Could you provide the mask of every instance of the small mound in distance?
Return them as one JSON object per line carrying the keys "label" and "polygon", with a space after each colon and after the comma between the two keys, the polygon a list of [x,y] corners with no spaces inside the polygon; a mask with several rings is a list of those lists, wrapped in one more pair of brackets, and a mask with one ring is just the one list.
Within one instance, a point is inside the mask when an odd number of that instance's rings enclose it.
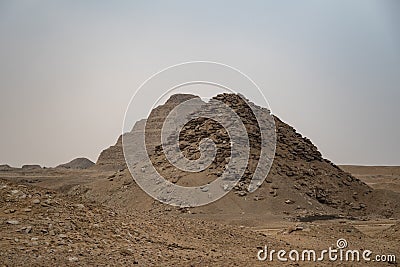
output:
{"label": "small mound in distance", "polygon": [[96,164],[90,160],[86,158],[77,158],[67,163],[57,166],[57,168],[76,169],[86,169],[91,167]]}

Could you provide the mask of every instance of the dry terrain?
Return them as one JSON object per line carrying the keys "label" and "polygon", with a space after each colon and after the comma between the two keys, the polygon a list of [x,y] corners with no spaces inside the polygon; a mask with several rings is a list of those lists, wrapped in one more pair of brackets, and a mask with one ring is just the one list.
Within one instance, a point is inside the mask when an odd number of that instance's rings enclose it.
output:
{"label": "dry terrain", "polygon": [[[256,253],[266,245],[272,250],[311,249],[318,251],[336,246],[337,239],[343,238],[347,240],[349,249],[370,250],[375,254],[394,255],[400,257],[400,167],[338,166],[324,158],[310,140],[302,136],[293,128],[274,116],[277,143],[275,157],[266,180],[255,192],[250,193],[246,189],[260,155],[260,143],[256,134],[250,136],[250,159],[245,174],[231,192],[214,203],[194,208],[179,208],[160,203],[147,195],[136,183],[125,164],[122,148],[122,137],[118,138],[116,144],[104,150],[95,164],[86,159],[80,158],[54,168],[43,168],[33,165],[14,168],[7,165],[0,165],[0,266],[54,266],[60,265],[83,266],[116,266],[127,265],[152,266],[280,266],[366,266],[366,262],[302,262],[259,262]],[[188,158],[197,158],[199,140],[208,136],[213,139],[218,149],[215,160],[208,169],[196,174],[183,172],[171,166],[165,158],[159,141],[160,125],[169,111],[182,101],[196,97],[189,95],[174,95],[165,104],[155,108],[147,119],[152,138],[148,144],[153,164],[171,182],[182,185],[205,184],[217,178],[222,172],[230,154],[226,145],[227,137],[219,125],[204,119],[187,124],[181,134],[180,139],[184,141],[181,148]],[[216,97],[227,104],[239,114],[247,130],[256,133],[254,118],[245,103],[234,95],[223,94]],[[137,130],[144,127],[146,120],[138,121],[127,136],[133,138]],[[388,262],[369,262],[367,266],[398,266],[396,261]],[[203,112],[218,112],[212,104],[205,102]],[[256,107],[259,112],[267,116],[267,110]]]}
{"label": "dry terrain", "polygon": [[[263,214],[247,216],[245,211],[240,217],[234,209],[224,212],[217,211],[213,214],[208,214],[204,211],[194,212],[167,207],[154,201],[147,203],[146,212],[134,206],[134,202],[140,205],[141,199],[147,199],[145,194],[137,190],[138,200],[134,198],[126,203],[127,207],[121,207],[118,200],[130,195],[126,192],[131,184],[122,175],[111,178],[101,178],[105,171],[89,170],[36,170],[29,174],[18,169],[0,173],[2,179],[0,183],[1,222],[0,261],[4,266],[103,265],[116,265],[167,266],[176,265],[209,266],[254,265],[289,266],[279,262],[258,262],[256,256],[257,250],[265,245],[277,249],[311,249],[320,250],[333,245],[340,238],[345,238],[351,248],[371,249],[375,253],[400,255],[400,224],[396,218],[366,220],[317,217],[310,221],[295,221],[285,214],[279,215],[267,210]],[[107,190],[102,188],[104,195],[92,196],[91,201],[87,197],[88,191],[81,189],[88,188],[96,180],[118,184],[119,191],[112,192],[113,198],[105,194]],[[370,263],[369,266],[387,266],[388,263]],[[329,266],[333,264],[321,262],[316,266]],[[345,264],[341,266],[354,266],[354,262]],[[299,266],[311,266],[300,261]]]}
{"label": "dry terrain", "polygon": [[346,171],[352,173],[352,175],[358,178],[373,188],[378,189],[385,189],[397,192],[400,192],[400,186],[399,182],[400,176],[400,167],[396,166],[362,166],[346,165],[342,165],[341,168]]}

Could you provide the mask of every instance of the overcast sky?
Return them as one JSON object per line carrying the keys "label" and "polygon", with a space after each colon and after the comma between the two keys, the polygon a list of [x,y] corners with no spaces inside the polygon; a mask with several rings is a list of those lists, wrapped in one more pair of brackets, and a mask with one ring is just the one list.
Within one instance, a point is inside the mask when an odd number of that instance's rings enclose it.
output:
{"label": "overcast sky", "polygon": [[400,128],[399,124],[400,104],[400,1],[344,0],[320,1],[309,1],[37,1],[0,1],[0,162],[16,166],[32,162],[51,167],[82,155],[95,161],[102,150],[114,143],[121,132],[125,111],[131,97],[140,84],[153,74],[170,65],[193,60],[210,60],[230,65],[243,71],[259,85],[269,102],[272,112],[291,125],[316,144],[324,156],[339,164],[400,165]]}

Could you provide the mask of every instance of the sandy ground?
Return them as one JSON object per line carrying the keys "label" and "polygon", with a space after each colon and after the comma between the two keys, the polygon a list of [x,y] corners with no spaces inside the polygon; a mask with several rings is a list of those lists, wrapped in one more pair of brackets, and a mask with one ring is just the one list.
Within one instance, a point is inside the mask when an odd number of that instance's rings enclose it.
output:
{"label": "sandy ground", "polygon": [[[398,220],[394,218],[355,219],[323,217],[308,221],[295,221],[291,215],[267,210],[262,214],[253,214],[244,209],[238,213],[236,209],[217,210],[213,212],[209,209],[187,210],[172,208],[154,201],[148,201],[146,195],[135,187],[129,179],[123,175],[119,178],[114,171],[100,171],[94,168],[84,170],[48,169],[23,170],[17,169],[0,172],[1,185],[0,238],[0,262],[3,266],[104,265],[177,266],[258,266],[337,266],[365,266],[366,262],[330,262],[326,260],[322,262],[278,262],[276,258],[273,262],[257,260],[257,252],[266,245],[271,249],[299,250],[308,249],[322,250],[335,245],[338,239],[343,238],[347,240],[349,249],[371,250],[374,254],[395,255],[400,256],[400,229]],[[400,168],[341,166],[374,188],[385,188],[396,190],[400,183],[398,176]],[[129,196],[133,191],[137,199],[136,208],[126,210],[111,200]],[[367,266],[397,266],[396,263],[369,262]],[[94,188],[103,184],[105,179],[111,183],[99,189]],[[107,196],[113,182],[116,191]]]}

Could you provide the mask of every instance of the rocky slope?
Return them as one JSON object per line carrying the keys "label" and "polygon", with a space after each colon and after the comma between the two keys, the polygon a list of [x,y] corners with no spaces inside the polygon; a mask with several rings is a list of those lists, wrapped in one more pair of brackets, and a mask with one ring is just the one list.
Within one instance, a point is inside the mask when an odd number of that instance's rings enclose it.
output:
{"label": "rocky slope", "polygon": [[[334,214],[342,216],[355,216],[359,217],[376,216],[392,217],[397,215],[400,208],[399,204],[399,194],[375,191],[360,180],[345,172],[328,160],[323,158],[321,154],[309,139],[296,132],[294,128],[274,117],[276,132],[276,153],[271,169],[265,181],[257,191],[251,194],[246,191],[247,185],[251,178],[259,158],[260,148],[260,136],[254,116],[248,106],[241,97],[231,94],[224,94],[214,97],[230,106],[240,116],[249,134],[251,148],[250,159],[245,174],[233,191],[224,198],[206,207],[195,208],[200,212],[214,213],[218,210],[241,212],[259,214],[270,212],[295,216],[307,216],[317,214]],[[229,138],[220,125],[206,119],[201,119],[189,122],[180,134],[181,148],[188,158],[196,159],[199,153],[198,149],[199,141],[205,138],[211,138],[217,144],[218,150],[217,157],[211,166],[206,170],[198,174],[186,173],[177,169],[166,160],[161,146],[160,127],[168,114],[174,107],[182,101],[196,97],[189,95],[175,95],[164,104],[153,110],[148,119],[146,126],[151,134],[148,149],[152,161],[159,172],[175,183],[188,186],[200,183],[204,184],[217,178],[223,171],[230,155],[229,148]],[[116,145],[102,152],[96,166],[124,169],[124,161],[120,136]],[[205,112],[214,110],[210,103],[205,106]],[[259,112],[269,112],[269,111],[256,106]],[[125,170],[122,174],[129,178],[129,174]],[[126,196],[120,197],[126,200],[129,196],[129,191]]]}

